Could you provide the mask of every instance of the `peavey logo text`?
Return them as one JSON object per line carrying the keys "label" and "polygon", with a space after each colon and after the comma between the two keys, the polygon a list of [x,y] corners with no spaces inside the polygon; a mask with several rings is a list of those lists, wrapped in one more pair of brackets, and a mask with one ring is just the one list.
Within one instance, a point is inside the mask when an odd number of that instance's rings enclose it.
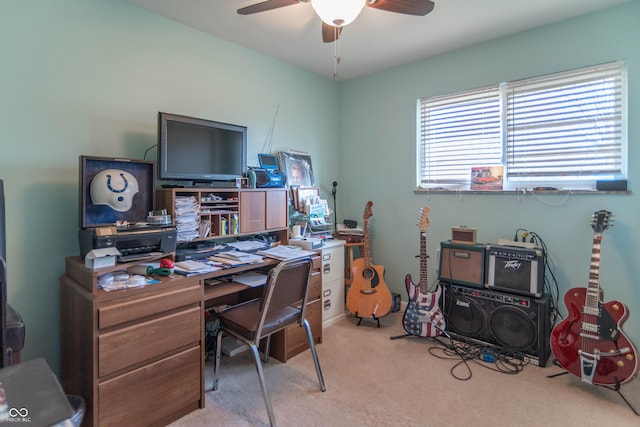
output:
{"label": "peavey logo text", "polygon": [[504,262],[504,269],[508,269],[519,270],[522,265],[520,261],[518,260],[510,260]]}

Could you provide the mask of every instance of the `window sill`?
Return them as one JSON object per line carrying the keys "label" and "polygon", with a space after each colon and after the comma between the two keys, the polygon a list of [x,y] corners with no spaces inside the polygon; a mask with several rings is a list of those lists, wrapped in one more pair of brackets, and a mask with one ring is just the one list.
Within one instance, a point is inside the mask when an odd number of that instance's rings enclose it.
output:
{"label": "window sill", "polygon": [[417,194],[427,193],[446,194],[491,194],[495,195],[504,194],[519,195],[534,194],[538,195],[543,194],[557,194],[561,195],[572,194],[610,194],[623,195],[633,193],[629,190],[619,191],[604,191],[594,190],[576,189],[572,190],[568,189],[558,190],[534,190],[530,189],[508,190],[456,190],[437,188],[434,189],[418,188],[413,191]]}

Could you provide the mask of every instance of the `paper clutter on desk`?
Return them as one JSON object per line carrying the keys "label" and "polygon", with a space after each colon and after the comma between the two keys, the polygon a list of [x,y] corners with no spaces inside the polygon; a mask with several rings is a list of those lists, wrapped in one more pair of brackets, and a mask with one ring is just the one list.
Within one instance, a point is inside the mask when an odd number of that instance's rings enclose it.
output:
{"label": "paper clutter on desk", "polygon": [[87,253],[85,257],[85,264],[86,268],[92,269],[96,269],[115,266],[116,262],[116,257],[120,255],[120,253],[116,248],[112,247],[110,248],[94,249]]}

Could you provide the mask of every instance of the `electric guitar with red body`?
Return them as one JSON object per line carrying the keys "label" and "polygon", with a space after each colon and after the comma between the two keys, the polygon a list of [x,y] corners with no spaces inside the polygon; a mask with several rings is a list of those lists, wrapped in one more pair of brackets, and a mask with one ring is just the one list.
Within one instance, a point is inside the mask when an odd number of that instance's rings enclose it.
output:
{"label": "electric guitar with red body", "polygon": [[430,224],[428,216],[430,208],[425,206],[421,209],[418,223],[418,227],[420,231],[420,278],[419,285],[415,285],[412,281],[411,275],[407,274],[405,278],[405,284],[409,299],[403,318],[403,327],[409,334],[424,337],[433,337],[441,335],[445,327],[445,320],[442,312],[438,305],[441,293],[441,288],[439,284],[434,292],[429,292],[427,269],[427,245],[426,230]]}
{"label": "electric guitar with red body", "polygon": [[363,214],[364,224],[364,238],[363,257],[355,259],[351,265],[352,283],[347,293],[346,304],[348,309],[353,315],[361,320],[363,318],[371,318],[376,319],[387,314],[391,310],[392,304],[392,296],[384,280],[384,267],[380,265],[373,265],[370,255],[370,245],[369,220],[372,215],[371,209],[373,202],[369,201],[366,206]]}
{"label": "electric guitar with red body", "polygon": [[628,311],[625,305],[618,301],[602,302],[603,293],[599,285],[599,272],[602,234],[610,226],[612,213],[603,209],[594,213],[592,224],[594,234],[588,288],[575,287],[567,291],[564,299],[569,315],[552,329],[550,340],[551,350],[559,365],[567,371],[588,383],[606,386],[615,386],[630,381],[636,376],[638,368],[637,351],[621,329],[622,323],[628,318]]}

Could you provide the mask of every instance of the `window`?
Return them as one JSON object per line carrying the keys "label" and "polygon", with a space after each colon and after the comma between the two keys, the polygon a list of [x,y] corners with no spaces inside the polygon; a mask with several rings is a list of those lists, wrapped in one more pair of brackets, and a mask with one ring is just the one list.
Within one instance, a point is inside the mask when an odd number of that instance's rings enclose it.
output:
{"label": "window", "polygon": [[595,188],[595,180],[622,179],[626,178],[626,68],[622,61],[611,63],[457,93],[420,99],[418,103],[418,186],[424,188],[448,186],[461,188],[469,184],[471,167],[504,165],[504,189],[529,188],[539,185],[572,188]]}

